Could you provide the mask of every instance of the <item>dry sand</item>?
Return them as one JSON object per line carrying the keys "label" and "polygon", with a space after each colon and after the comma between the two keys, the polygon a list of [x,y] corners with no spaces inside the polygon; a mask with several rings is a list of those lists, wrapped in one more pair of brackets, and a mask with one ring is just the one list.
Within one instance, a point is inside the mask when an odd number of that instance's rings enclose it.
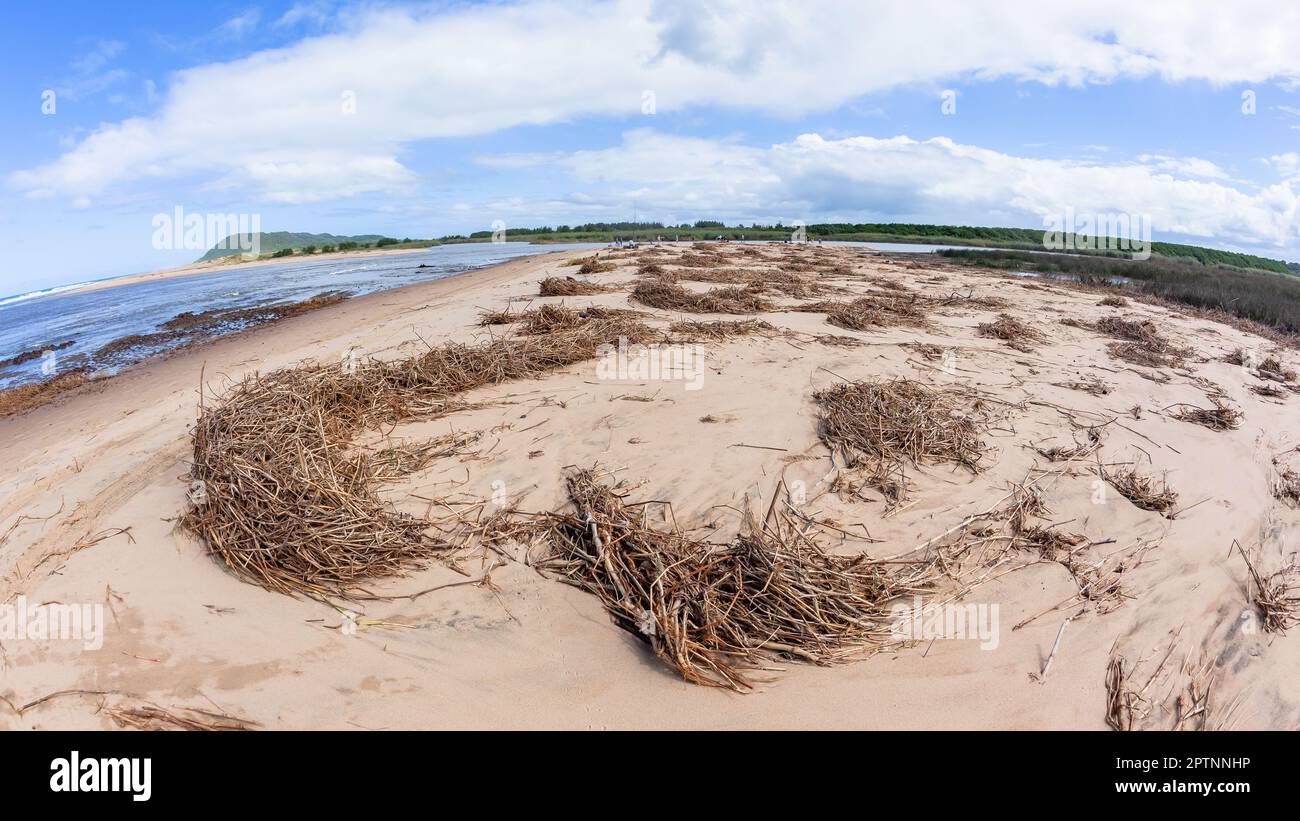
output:
{"label": "dry sand", "polygon": [[[1261,550],[1261,566],[1274,570],[1297,531],[1300,515],[1273,497],[1274,458],[1300,445],[1295,396],[1275,401],[1247,391],[1256,377],[1219,359],[1236,348],[1265,352],[1270,343],[1238,330],[1150,305],[1100,306],[1098,294],[961,269],[939,261],[908,262],[846,249],[821,249],[853,269],[831,282],[861,293],[877,289],[863,275],[898,281],[926,295],[973,294],[1011,299],[1008,308],[946,308],[926,331],[899,327],[857,333],[830,326],[822,313],[771,312],[760,317],[801,337],[746,338],[710,345],[702,389],[686,390],[682,381],[622,382],[597,379],[593,362],[542,379],[475,391],[469,398],[489,405],[397,431],[403,437],[472,429],[486,432],[476,455],[444,459],[391,491],[394,502],[423,514],[425,497],[490,498],[503,489],[522,510],[562,508],[564,467],[600,465],[628,483],[632,499],[667,500],[682,527],[715,526],[720,540],[740,527],[739,509],[770,501],[779,478],[806,486],[810,511],[851,531],[863,525],[878,542],[845,539],[835,550],[891,556],[941,534],[1000,500],[1036,466],[1056,470],[1034,448],[1070,443],[1070,421],[1105,425],[1103,463],[1133,461],[1177,490],[1182,511],[1174,520],[1137,508],[1107,486],[1100,505],[1091,461],[1040,481],[1050,523],[1099,543],[1093,555],[1151,547],[1124,579],[1125,601],[1108,614],[1075,602],[1013,631],[1013,626],[1074,597],[1080,587],[1062,564],[1011,556],[964,600],[999,606],[999,646],[985,651],[972,639],[923,642],[836,667],[789,664],[748,695],[688,684],[611,621],[595,598],[511,561],[494,567],[489,585],[449,587],[411,599],[356,605],[366,619],[352,632],[336,609],[241,582],[172,523],[187,505],[184,481],[201,379],[210,395],[231,379],[308,360],[339,361],[352,347],[377,356],[411,355],[427,344],[481,337],[477,314],[516,298],[541,303],[626,305],[634,263],[592,278],[624,289],[591,297],[536,299],[537,280],[574,271],[555,253],[364,297],[137,367],[100,387],[0,424],[0,601],[107,603],[111,607],[102,649],[85,652],[77,642],[5,641],[0,677],[0,728],[111,728],[99,706],[142,703],[220,711],[272,728],[1106,728],[1106,669],[1113,649],[1139,667],[1139,688],[1173,645],[1169,663],[1148,689],[1146,726],[1172,726],[1189,708],[1188,683],[1211,684],[1210,726],[1300,728],[1300,636],[1263,633],[1248,617],[1247,573],[1232,542]],[[1005,420],[987,434],[991,465],[978,476],[939,465],[909,472],[915,488],[905,506],[889,516],[873,491],[856,502],[827,491],[836,469],[817,435],[812,391],[841,381],[885,376],[976,387],[1007,403]],[[1107,355],[1107,338],[1059,320],[1090,322],[1109,315],[1155,319],[1168,336],[1197,353],[1164,384]],[[1237,430],[1215,431],[1172,418],[1174,402],[1210,405],[1200,378],[1216,383],[1245,417]],[[1048,335],[1028,353],[979,335],[976,326],[1006,311]],[[436,565],[371,587],[378,594],[411,594],[465,577]],[[901,344],[919,342],[953,350],[952,373]],[[1113,387],[1102,397],[1058,385],[1093,377]],[[1066,630],[1045,681],[1036,679],[1066,618],[1081,613]],[[826,333],[859,338],[860,347],[836,347],[811,340]],[[501,560],[490,554],[462,562],[473,578]],[[63,690],[95,691],[60,695],[18,714],[13,708]]]}

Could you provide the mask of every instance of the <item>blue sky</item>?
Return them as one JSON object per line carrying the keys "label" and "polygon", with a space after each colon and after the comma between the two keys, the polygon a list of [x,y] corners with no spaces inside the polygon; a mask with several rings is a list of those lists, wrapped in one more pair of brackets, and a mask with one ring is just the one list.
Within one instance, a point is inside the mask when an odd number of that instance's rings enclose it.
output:
{"label": "blue sky", "polygon": [[[1037,227],[1062,210],[1149,215],[1157,237],[1300,259],[1300,12],[1278,3],[1176,4],[911,3],[622,0],[595,2],[352,4],[309,2],[135,4],[50,2],[7,7],[0,87],[7,115],[0,123],[0,295],[179,264],[199,256],[192,248],[155,248],[153,218],[175,212],[257,214],[263,229],[426,237],[487,229],[498,219],[513,227],[639,217],[667,221],[916,221]],[[54,91],[55,112],[42,112],[45,91]]]}

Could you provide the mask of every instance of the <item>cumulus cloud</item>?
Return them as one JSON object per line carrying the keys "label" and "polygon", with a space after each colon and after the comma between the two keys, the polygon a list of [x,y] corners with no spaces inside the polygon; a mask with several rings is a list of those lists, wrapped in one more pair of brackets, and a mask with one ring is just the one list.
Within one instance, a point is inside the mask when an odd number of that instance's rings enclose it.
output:
{"label": "cumulus cloud", "polygon": [[[339,30],[235,61],[198,67],[175,74],[155,115],[104,125],[48,164],[14,173],[8,180],[20,190],[78,197],[101,195],[133,183],[185,176],[246,183],[252,197],[324,199],[407,185],[410,173],[399,170],[401,149],[412,141],[482,134],[521,125],[564,122],[587,116],[636,116],[649,89],[660,112],[716,105],[789,116],[833,108],[862,95],[901,86],[1006,78],[1048,84],[1085,84],[1154,76],[1173,81],[1300,83],[1300,6],[1256,0],[1227,4],[1096,0],[1082,7],[1018,0],[963,5],[933,0],[862,2],[858,0],[705,0],[614,0],[593,4],[571,0],[528,0],[511,4],[406,9],[384,6],[339,20]],[[335,184],[299,175],[306,188],[295,193],[288,186],[304,156],[347,158]],[[311,19],[314,3],[288,12],[291,22]],[[355,94],[355,113],[348,114],[340,101],[346,91]],[[254,16],[244,13],[227,24],[243,28]]]}
{"label": "cumulus cloud", "polygon": [[[554,162],[571,175],[591,201],[622,210],[634,199],[645,214],[683,212],[733,219],[891,221],[913,216],[926,221],[1034,226],[1071,208],[1077,213],[1119,213],[1149,216],[1155,232],[1193,237],[1231,237],[1241,242],[1275,246],[1295,245],[1300,238],[1300,191],[1294,178],[1247,191],[1212,178],[1203,161],[1181,162],[1173,158],[1102,163],[1020,157],[939,138],[932,139],[853,137],[831,140],[813,133],[764,148],[634,129],[614,148],[576,152]],[[1272,163],[1281,172],[1295,172],[1295,155],[1273,156]]]}

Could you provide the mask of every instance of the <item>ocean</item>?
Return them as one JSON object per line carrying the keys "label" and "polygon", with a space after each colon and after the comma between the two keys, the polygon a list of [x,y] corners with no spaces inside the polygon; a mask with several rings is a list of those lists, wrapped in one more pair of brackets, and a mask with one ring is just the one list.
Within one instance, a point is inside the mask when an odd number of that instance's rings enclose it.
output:
{"label": "ocean", "polygon": [[[51,364],[56,374],[87,365],[95,374],[107,374],[166,349],[145,348],[126,358],[116,357],[110,362],[96,361],[92,355],[106,344],[131,335],[155,333],[181,312],[242,309],[303,300],[325,293],[342,291],[356,296],[450,276],[524,256],[560,250],[578,252],[609,247],[603,244],[534,245],[523,242],[447,244],[415,252],[387,255],[362,253],[350,258],[321,259],[297,258],[281,263],[229,269],[215,268],[213,272],[88,291],[69,291],[79,286],[65,286],[0,298],[0,362],[30,351],[53,350],[55,354],[0,369],[0,390],[48,377]],[[237,332],[242,327],[237,323],[223,329],[219,335]]]}

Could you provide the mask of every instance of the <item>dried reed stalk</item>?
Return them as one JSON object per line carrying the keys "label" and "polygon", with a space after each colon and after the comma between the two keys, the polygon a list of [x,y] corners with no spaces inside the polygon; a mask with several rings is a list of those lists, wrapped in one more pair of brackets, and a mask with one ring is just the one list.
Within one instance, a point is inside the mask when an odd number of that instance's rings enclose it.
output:
{"label": "dried reed stalk", "polygon": [[[193,504],[181,521],[237,574],[271,589],[290,594],[345,595],[366,579],[404,571],[451,546],[427,532],[431,523],[399,512],[379,498],[376,487],[393,471],[395,460],[354,453],[350,443],[363,430],[417,418],[432,418],[464,405],[457,397],[470,389],[534,376],[596,356],[601,345],[616,343],[621,336],[639,344],[659,337],[643,324],[627,319],[596,319],[539,336],[499,339],[476,345],[451,343],[399,362],[363,362],[352,368],[335,365],[307,365],[246,378],[215,403],[203,407],[193,432],[194,462],[189,477],[202,492],[191,494]],[[424,455],[407,452],[399,461],[419,463]]]}
{"label": "dried reed stalk", "polygon": [[864,556],[840,557],[825,553],[801,526],[773,511],[761,525],[750,518],[748,532],[725,544],[696,541],[679,532],[650,529],[643,507],[628,502],[587,470],[572,473],[566,484],[574,512],[550,514],[545,521],[550,550],[537,566],[598,597],[618,625],[650,645],[656,654],[690,682],[745,691],[752,687],[748,671],[768,668],[773,657],[828,664],[866,656],[890,642],[889,605],[892,600],[928,589],[933,575],[929,564],[877,564]]}

